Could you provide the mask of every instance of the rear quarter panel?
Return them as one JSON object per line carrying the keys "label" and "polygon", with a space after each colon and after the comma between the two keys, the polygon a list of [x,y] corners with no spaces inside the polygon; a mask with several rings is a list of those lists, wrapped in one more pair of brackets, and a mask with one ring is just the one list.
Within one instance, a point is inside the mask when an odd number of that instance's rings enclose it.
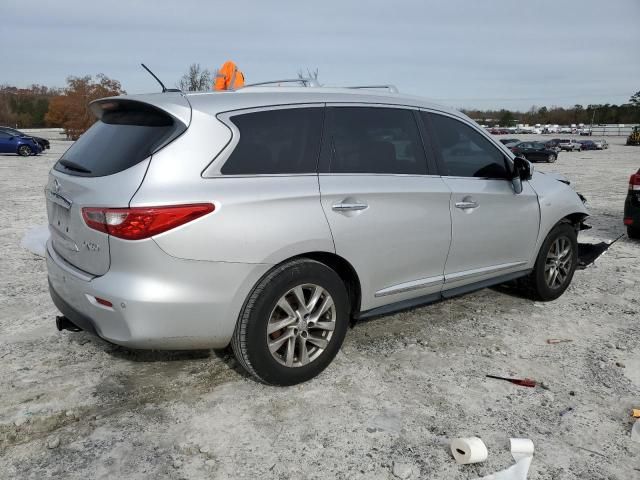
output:
{"label": "rear quarter panel", "polygon": [[172,256],[185,259],[230,262],[275,264],[293,256],[312,251],[335,252],[330,230],[320,204],[318,175],[304,175],[214,176],[203,179],[202,172],[230,143],[232,131],[212,114],[205,113],[194,109],[190,127],[182,136],[153,156],[145,179],[131,202],[131,206],[145,206],[210,202],[216,206],[213,213],[153,238],[164,251]]}

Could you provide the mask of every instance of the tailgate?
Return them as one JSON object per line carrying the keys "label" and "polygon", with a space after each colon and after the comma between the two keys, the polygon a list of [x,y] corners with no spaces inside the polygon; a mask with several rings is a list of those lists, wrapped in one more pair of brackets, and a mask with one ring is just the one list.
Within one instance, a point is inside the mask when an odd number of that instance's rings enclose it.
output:
{"label": "tailgate", "polygon": [[91,206],[127,207],[130,200],[141,183],[148,165],[149,158],[124,171],[105,177],[76,177],[64,174],[55,170],[51,170],[45,191],[50,232],[53,247],[58,255],[79,269],[94,275],[102,275],[108,271],[110,264],[109,235],[87,227],[82,217],[82,207]]}
{"label": "tailgate", "polygon": [[188,127],[191,111],[189,102],[179,94],[162,94],[102,99],[94,102],[89,107],[99,120],[69,148],[51,170],[45,192],[49,225],[53,247],[58,255],[78,269],[94,275],[104,275],[110,268],[109,234],[87,227],[81,211],[85,207],[126,208],[143,180],[153,154],[166,146],[182,134]]}

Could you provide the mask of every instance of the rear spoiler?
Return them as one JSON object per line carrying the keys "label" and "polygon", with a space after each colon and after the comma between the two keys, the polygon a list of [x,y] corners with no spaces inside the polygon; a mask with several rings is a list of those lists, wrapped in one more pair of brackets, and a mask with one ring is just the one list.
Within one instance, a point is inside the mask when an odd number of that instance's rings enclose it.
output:
{"label": "rear spoiler", "polygon": [[166,93],[111,97],[95,100],[89,104],[89,108],[96,118],[102,119],[106,112],[129,111],[164,113],[188,127],[191,122],[192,109],[188,99],[180,93],[167,92]]}

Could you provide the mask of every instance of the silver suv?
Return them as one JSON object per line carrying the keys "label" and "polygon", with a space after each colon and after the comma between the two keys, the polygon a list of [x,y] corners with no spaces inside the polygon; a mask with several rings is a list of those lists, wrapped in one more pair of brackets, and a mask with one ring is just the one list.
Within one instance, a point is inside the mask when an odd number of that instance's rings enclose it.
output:
{"label": "silver suv", "polygon": [[57,318],[58,327],[92,332],[109,342],[133,348],[188,349],[232,347],[240,363],[253,375],[268,384],[289,385],[310,379],[323,370],[338,352],[351,320],[382,315],[444,299],[492,285],[517,280],[535,298],[552,301],[566,291],[577,264],[577,235],[588,212],[580,198],[563,179],[533,171],[532,164],[514,155],[463,114],[421,99],[389,92],[357,89],[256,86],[235,91],[198,94],[165,93],[102,99],[90,105],[99,120],[54,164],[45,190],[51,234],[47,247],[48,276],[52,300],[64,316]]}

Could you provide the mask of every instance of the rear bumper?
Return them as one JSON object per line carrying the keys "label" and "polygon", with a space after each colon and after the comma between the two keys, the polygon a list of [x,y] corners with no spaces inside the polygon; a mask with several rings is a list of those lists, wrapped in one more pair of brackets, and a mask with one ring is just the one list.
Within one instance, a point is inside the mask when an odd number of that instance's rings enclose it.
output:
{"label": "rear bumper", "polygon": [[[109,272],[99,277],[81,276],[75,273],[73,268],[57,255],[49,242],[47,246],[47,263],[50,294],[55,305],[68,319],[81,328],[113,343],[133,348],[154,349],[181,349],[222,348],[229,344],[241,308],[252,287],[268,269],[268,265],[181,260],[166,254],[150,239],[142,245],[130,246],[130,250],[143,249],[145,253],[132,251],[130,259],[122,258],[123,262],[119,267],[113,261]],[[98,304],[96,297],[112,302],[111,307]]]}

